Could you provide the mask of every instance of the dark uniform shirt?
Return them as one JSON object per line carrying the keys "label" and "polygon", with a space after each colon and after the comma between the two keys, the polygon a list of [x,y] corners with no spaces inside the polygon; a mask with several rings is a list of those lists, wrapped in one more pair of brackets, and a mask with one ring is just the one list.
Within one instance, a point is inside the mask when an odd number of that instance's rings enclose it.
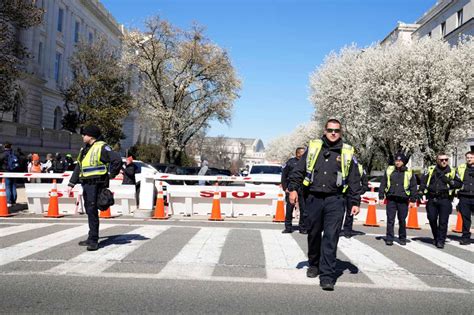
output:
{"label": "dark uniform shirt", "polygon": [[[100,161],[105,164],[109,164],[109,168],[110,178],[116,177],[120,171],[122,164],[121,158],[118,153],[112,151],[110,147],[106,144],[102,146],[101,152],[101,156]],[[108,185],[109,178],[109,174],[87,177],[87,179],[82,179],[79,177],[81,172],[79,163],[77,163],[74,170],[69,183],[69,186],[73,186],[79,182],[90,181],[104,182]],[[82,151],[81,157],[83,160],[92,145],[86,144]]]}
{"label": "dark uniform shirt", "polygon": [[417,187],[416,178],[412,175],[409,182],[409,186],[410,196],[407,195],[404,187],[405,175],[407,168],[404,166],[400,168],[395,168],[390,177],[390,186],[389,191],[385,192],[387,185],[388,178],[386,171],[383,177],[379,189],[379,199],[384,199],[384,195],[388,198],[406,199],[410,199],[411,202],[415,202],[417,197]]}
{"label": "dark uniform shirt", "polygon": [[462,187],[458,192],[458,196],[461,197],[474,197],[474,166],[471,166],[467,165],[462,183]]}
{"label": "dark uniform shirt", "polygon": [[282,172],[281,179],[281,183],[283,191],[285,191],[288,189],[289,181],[289,175],[293,169],[297,164],[299,160],[295,157],[291,158],[290,158],[283,167]]}
{"label": "dark uniform shirt", "polygon": [[135,175],[137,170],[137,167],[133,162],[127,165],[126,163],[123,167],[123,175],[124,175],[122,184],[127,185],[135,185],[136,183],[136,179]]}
{"label": "dark uniform shirt", "polygon": [[447,175],[451,172],[451,168],[448,166],[444,169],[442,169],[437,165],[434,170],[428,187],[426,185],[429,177],[429,173],[424,174],[421,180],[421,184],[419,188],[420,192],[420,196],[424,194],[426,189],[428,189],[427,198],[435,197],[439,197],[446,198],[449,196],[449,190],[459,188],[463,185],[460,180],[456,175],[454,179],[449,179]]}
{"label": "dark uniform shirt", "polygon": [[[342,139],[334,143],[329,142],[325,136],[322,137],[323,144],[315,164],[313,180],[309,187],[305,189],[312,193],[335,194],[342,194],[343,186],[338,186],[337,183],[338,172],[341,172],[341,152],[343,144]],[[360,206],[360,195],[361,191],[360,176],[355,158],[354,157],[350,164],[348,177],[346,179],[348,186],[346,194],[353,205]],[[289,175],[289,183],[288,187],[289,191],[298,190],[302,185],[303,180],[306,174],[306,168],[307,150]]]}

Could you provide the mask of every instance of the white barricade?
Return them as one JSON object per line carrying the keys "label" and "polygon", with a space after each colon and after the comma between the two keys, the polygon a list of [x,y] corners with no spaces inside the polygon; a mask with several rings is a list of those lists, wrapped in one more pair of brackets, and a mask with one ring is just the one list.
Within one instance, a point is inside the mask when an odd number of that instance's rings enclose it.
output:
{"label": "white barricade", "polygon": [[219,191],[220,199],[221,212],[223,216],[231,217],[244,216],[274,216],[278,194],[281,191],[279,187],[274,185],[270,186],[258,185],[261,187],[254,187],[212,186],[189,186],[167,185],[167,192],[169,207],[169,213],[176,215],[211,215],[214,192]]}

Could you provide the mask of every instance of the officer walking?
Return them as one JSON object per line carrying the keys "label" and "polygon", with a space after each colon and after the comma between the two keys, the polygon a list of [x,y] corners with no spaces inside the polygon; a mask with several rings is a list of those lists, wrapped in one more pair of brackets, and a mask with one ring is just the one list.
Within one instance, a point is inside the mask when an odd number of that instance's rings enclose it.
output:
{"label": "officer walking", "polygon": [[462,183],[462,187],[457,193],[459,202],[457,207],[461,214],[463,223],[462,228],[462,237],[460,241],[460,245],[469,245],[471,235],[470,231],[471,223],[471,216],[474,211],[474,151],[470,151],[465,154],[466,159],[466,163],[460,165],[457,169],[457,175],[460,179]]}
{"label": "officer walking", "polygon": [[387,217],[386,237],[385,242],[388,246],[393,245],[395,216],[398,216],[399,228],[399,245],[406,245],[406,219],[408,212],[408,203],[410,203],[410,207],[414,207],[417,197],[417,183],[412,171],[405,166],[409,160],[404,153],[396,153],[394,159],[394,166],[392,165],[387,168],[379,188],[379,202],[382,206],[384,203],[383,199],[387,199],[386,211]]}
{"label": "officer walking", "polygon": [[[89,232],[87,240],[78,242],[80,246],[87,246],[87,251],[94,251],[98,249],[99,229],[99,216],[97,202],[98,196],[103,189],[109,187],[109,178],[113,178],[119,173],[122,165],[120,156],[109,147],[104,141],[100,141],[101,135],[100,129],[94,125],[89,125],[82,128],[81,132],[85,146],[80,151],[77,159],[77,163],[68,186],[68,195],[76,184],[80,182],[82,186],[86,212],[88,216]],[[111,176],[109,177],[108,170]]]}
{"label": "officer walking", "polygon": [[351,212],[353,216],[359,213],[360,199],[360,175],[358,171],[357,161],[353,155],[354,150],[352,146],[344,143],[341,138],[342,131],[340,122],[335,119],[331,119],[326,122],[323,138],[310,141],[308,149],[290,173],[288,189],[290,193],[289,198],[290,203],[295,204],[298,200],[298,191],[302,186],[305,199],[305,207],[307,215],[308,241],[308,258],[309,266],[306,277],[313,278],[320,274],[320,285],[323,290],[334,290],[337,246],[345,209],[345,197],[348,197],[352,206]]}
{"label": "officer walking", "polygon": [[[344,237],[349,238],[351,238],[353,234],[353,220],[354,218],[352,214],[352,204],[349,196],[347,196],[346,199],[346,210],[343,228],[344,233]],[[366,192],[370,190],[370,189],[368,185],[368,177],[364,169],[362,164],[358,163],[358,168],[361,180],[360,181],[361,188],[360,194],[362,195]]]}
{"label": "officer walking", "polygon": [[455,173],[455,169],[450,168],[448,164],[449,157],[444,153],[438,153],[436,157],[437,166],[430,166],[427,173],[422,177],[419,195],[425,195],[428,200],[426,207],[427,215],[433,235],[433,244],[440,249],[444,248],[447,233],[449,216],[452,211],[452,190],[462,187],[462,183]]}
{"label": "officer walking", "polygon": [[[289,195],[288,186],[289,182],[288,175],[296,165],[303,155],[305,150],[305,147],[298,147],[295,152],[295,157],[289,159],[283,167],[282,172],[281,179],[281,183],[283,191],[285,191],[286,199],[285,227],[282,233],[293,233],[292,224],[292,216],[295,205],[289,202]],[[299,224],[299,232],[302,234],[307,234],[305,223],[305,218],[304,201],[301,187],[298,191],[298,204],[300,213]]]}

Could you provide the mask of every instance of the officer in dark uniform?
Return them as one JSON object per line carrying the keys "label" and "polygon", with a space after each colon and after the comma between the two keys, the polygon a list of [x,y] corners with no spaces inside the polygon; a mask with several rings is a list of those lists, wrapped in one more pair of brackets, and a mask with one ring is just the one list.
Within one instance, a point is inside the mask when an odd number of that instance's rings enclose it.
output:
{"label": "officer in dark uniform", "polygon": [[78,242],[80,246],[87,246],[87,250],[93,251],[98,249],[99,229],[99,216],[97,202],[98,196],[101,191],[109,186],[109,178],[114,178],[120,171],[122,164],[120,156],[115,152],[104,142],[99,140],[101,137],[101,130],[96,126],[90,125],[84,127],[81,131],[85,145],[81,150],[77,159],[77,163],[68,185],[68,193],[70,193],[73,187],[80,182],[82,186],[86,212],[88,216],[89,230],[89,234],[87,240]]}
{"label": "officer in dark uniform", "polygon": [[462,188],[457,192],[458,196],[459,202],[457,207],[461,214],[463,223],[462,228],[462,237],[460,241],[460,245],[469,245],[471,242],[470,238],[471,236],[470,230],[471,224],[471,216],[474,211],[474,151],[470,151],[465,154],[466,159],[466,163],[460,165],[457,169],[457,174],[462,182]]}
{"label": "officer in dark uniform", "polygon": [[[293,210],[295,205],[289,202],[289,195],[288,186],[289,182],[288,177],[289,174],[296,165],[303,155],[305,150],[305,147],[298,147],[295,152],[295,157],[289,159],[283,167],[282,172],[281,178],[281,182],[282,188],[286,195],[286,203],[285,224],[285,228],[281,233],[292,233],[292,219]],[[304,223],[305,221],[304,201],[302,193],[302,189],[298,189],[298,202],[300,214],[299,223],[299,232],[302,234],[308,234]]]}
{"label": "officer in dark uniform", "polygon": [[444,153],[438,153],[436,159],[437,165],[429,167],[428,172],[422,177],[419,189],[419,195],[425,195],[428,200],[426,207],[427,215],[434,239],[433,244],[438,248],[443,249],[447,234],[449,216],[452,211],[452,190],[462,187],[462,183],[455,173],[455,169],[451,169],[448,163],[448,156]]}
{"label": "officer in dark uniform", "polygon": [[399,223],[399,245],[406,245],[406,218],[408,214],[408,206],[410,201],[410,207],[414,207],[417,199],[417,186],[416,179],[411,171],[405,166],[409,160],[404,153],[397,153],[394,158],[394,166],[392,165],[388,167],[381,182],[379,189],[379,200],[380,204],[384,204],[383,199],[387,199],[386,209],[387,219],[386,236],[385,243],[389,246],[393,245],[395,217],[397,214]]}
{"label": "officer in dark uniform", "polygon": [[[347,197],[346,204],[346,210],[343,228],[344,233],[344,237],[349,238],[351,238],[353,234],[353,220],[354,218],[352,214],[352,204],[350,198],[351,197]],[[360,190],[361,188],[360,194],[362,195],[366,192],[370,190],[368,183],[368,177],[362,165],[359,162],[358,167],[359,173],[361,177],[360,186],[361,184]]]}
{"label": "officer in dark uniform", "polygon": [[307,214],[308,242],[308,257],[309,267],[307,271],[307,277],[313,278],[320,274],[320,285],[323,290],[334,290],[337,246],[343,218],[345,211],[345,197],[348,196],[352,206],[352,215],[359,214],[360,196],[360,178],[356,160],[353,155],[354,149],[349,145],[343,143],[341,137],[341,123],[335,119],[329,119],[325,126],[324,136],[320,139],[310,141],[308,148],[290,174],[288,188],[290,192],[289,201],[294,204],[298,199],[298,191],[302,186],[305,199],[305,209]]}

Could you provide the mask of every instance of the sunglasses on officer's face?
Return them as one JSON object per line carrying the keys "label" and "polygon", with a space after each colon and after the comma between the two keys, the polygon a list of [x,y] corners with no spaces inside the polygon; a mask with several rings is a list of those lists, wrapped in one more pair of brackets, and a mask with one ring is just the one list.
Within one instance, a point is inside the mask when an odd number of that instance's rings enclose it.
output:
{"label": "sunglasses on officer's face", "polygon": [[448,160],[448,158],[445,158],[441,159],[437,159],[441,162],[447,162]]}
{"label": "sunglasses on officer's face", "polygon": [[328,128],[325,130],[329,133],[340,133],[341,129],[338,129]]}

